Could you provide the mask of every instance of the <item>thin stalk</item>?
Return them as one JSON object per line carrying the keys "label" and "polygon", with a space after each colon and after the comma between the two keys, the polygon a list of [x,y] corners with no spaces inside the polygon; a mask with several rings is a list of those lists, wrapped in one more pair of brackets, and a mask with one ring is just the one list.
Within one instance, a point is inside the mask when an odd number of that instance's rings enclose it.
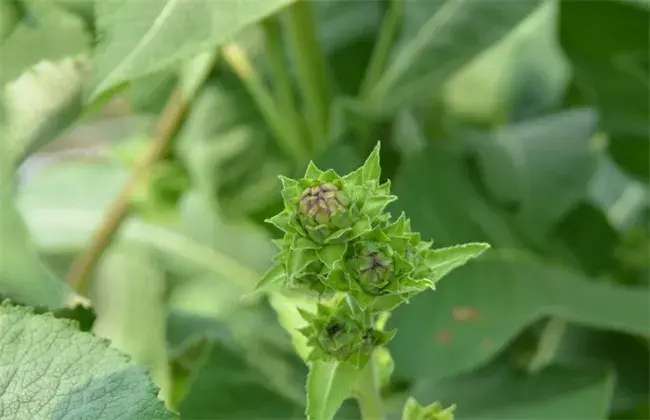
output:
{"label": "thin stalk", "polygon": [[284,152],[295,159],[296,161],[301,162],[307,158],[308,154],[303,145],[297,130],[292,127],[293,122],[282,114],[278,108],[276,103],[268,89],[264,85],[260,77],[251,64],[245,52],[238,46],[234,44],[225,44],[221,49],[223,59],[227,63],[242,82],[245,88],[255,101],[264,119],[277,140],[279,145]]}
{"label": "thin stalk", "polygon": [[295,100],[292,82],[286,59],[282,45],[282,31],[279,20],[276,16],[270,16],[262,21],[260,24],[265,36],[265,42],[267,51],[271,64],[273,76],[275,99],[282,110],[283,115],[285,120],[289,121],[288,125],[292,127],[292,136],[302,139],[303,148],[310,152],[310,142],[302,136],[300,129],[305,125],[304,118],[298,113]]}
{"label": "thin stalk", "polygon": [[403,14],[403,0],[390,0],[388,3],[388,9],[383,18],[378,38],[373,50],[369,64],[366,70],[360,90],[360,99],[367,100],[372,90],[381,76],[384,69],[393,45]]}
{"label": "thin stalk", "polygon": [[317,36],[312,12],[309,3],[305,0],[298,0],[288,8],[288,17],[287,21],[288,39],[294,54],[297,66],[297,75],[300,88],[304,95],[304,103],[313,150],[323,149],[327,140],[329,121],[329,109],[331,102],[331,95],[327,78],[325,57]]}
{"label": "thin stalk", "polygon": [[363,369],[356,391],[356,397],[361,413],[362,420],[384,420],[382,399],[380,393],[379,379],[376,371],[374,353],[367,364]]}

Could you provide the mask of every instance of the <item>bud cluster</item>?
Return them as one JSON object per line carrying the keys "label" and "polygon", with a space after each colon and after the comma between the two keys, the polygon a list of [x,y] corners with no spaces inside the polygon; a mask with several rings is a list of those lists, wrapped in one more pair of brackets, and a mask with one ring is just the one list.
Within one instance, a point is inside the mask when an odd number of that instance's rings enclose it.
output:
{"label": "bud cluster", "polygon": [[365,365],[374,348],[386,344],[395,333],[381,331],[376,325],[376,316],[394,308],[427,288],[434,289],[435,282],[454,268],[483,252],[488,246],[484,244],[472,244],[434,250],[430,249],[432,243],[421,241],[420,235],[412,231],[409,221],[403,213],[394,222],[385,208],[398,197],[390,194],[390,181],[380,184],[379,143],[362,166],[350,174],[341,177],[333,170],[322,171],[311,161],[303,178],[296,180],[281,176],[284,210],[267,221],[284,232],[284,238],[275,242],[280,250],[275,259],[275,264],[258,283],[257,289],[277,284],[287,288],[312,293],[320,299],[330,299],[333,303],[327,304],[319,303],[317,314],[301,312],[309,325],[301,331],[307,337],[312,348],[312,359],[332,359],[349,362],[359,367]]}

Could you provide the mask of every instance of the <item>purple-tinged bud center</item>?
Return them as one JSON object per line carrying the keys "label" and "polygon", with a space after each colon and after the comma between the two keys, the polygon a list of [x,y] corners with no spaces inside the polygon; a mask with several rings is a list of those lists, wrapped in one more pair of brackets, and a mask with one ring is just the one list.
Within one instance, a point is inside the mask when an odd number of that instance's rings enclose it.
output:
{"label": "purple-tinged bud center", "polygon": [[306,188],[301,195],[299,209],[301,214],[310,218],[313,223],[317,225],[328,223],[334,214],[341,211],[344,211],[347,204],[340,193],[337,187],[330,183],[324,183]]}

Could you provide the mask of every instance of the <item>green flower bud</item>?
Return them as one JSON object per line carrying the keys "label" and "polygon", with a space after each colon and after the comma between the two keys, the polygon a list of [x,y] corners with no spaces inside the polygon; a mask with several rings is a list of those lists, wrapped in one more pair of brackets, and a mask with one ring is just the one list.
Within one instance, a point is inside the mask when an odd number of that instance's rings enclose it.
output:
{"label": "green flower bud", "polygon": [[[318,243],[343,243],[350,235],[352,226],[359,213],[350,208],[350,198],[332,182],[315,181],[312,185],[305,188],[300,195],[298,201],[298,219],[310,239]],[[329,241],[330,236],[337,231],[342,231],[346,233]]]}
{"label": "green flower bud", "polygon": [[368,362],[373,351],[376,347],[384,345],[394,336],[394,332],[386,332],[375,329],[371,324],[368,314],[360,311],[358,307],[354,308],[348,300],[341,300],[336,306],[332,307],[318,304],[318,315],[301,311],[302,316],[309,322],[308,326],[299,331],[308,338],[308,342],[312,347],[311,360],[334,360],[350,363],[360,368]]}
{"label": "green flower bud", "polygon": [[372,295],[380,295],[385,287],[394,279],[394,267],[392,255],[392,250],[385,244],[370,242],[362,245],[358,256],[356,260],[356,269],[359,285],[363,291]]}

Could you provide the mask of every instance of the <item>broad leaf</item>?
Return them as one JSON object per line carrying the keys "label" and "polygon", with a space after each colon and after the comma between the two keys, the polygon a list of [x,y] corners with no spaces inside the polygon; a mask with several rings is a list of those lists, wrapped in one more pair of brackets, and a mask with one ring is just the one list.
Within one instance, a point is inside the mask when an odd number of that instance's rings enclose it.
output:
{"label": "broad leaf", "polygon": [[[597,106],[602,116],[602,126],[610,135],[610,152],[619,165],[631,173],[646,180],[650,175],[650,166],[647,158],[650,153],[650,106],[648,102],[648,81],[650,41],[647,35],[650,30],[650,8],[646,2],[607,0],[590,3],[565,0],[560,2],[559,32],[561,45],[574,69],[576,80],[590,102]],[[600,28],[597,32],[591,31],[594,27]]]}
{"label": "broad leaf", "polygon": [[289,4],[293,0],[280,0],[245,2],[221,2],[217,3],[205,0],[174,0],[133,2],[121,0],[104,0],[98,3],[96,11],[98,29],[103,35],[97,49],[92,96],[95,97],[116,86],[142,76],[159,71],[197,54],[213,49],[235,35],[245,27]]}
{"label": "broad leaf", "polygon": [[567,418],[584,419],[608,418],[607,401],[611,398],[615,378],[612,371],[605,369],[583,369],[552,367],[536,375],[526,375],[504,366],[494,365],[471,374],[461,376],[452,380],[437,382],[426,381],[421,383],[412,390],[413,395],[420,401],[440,401],[444,405],[455,404],[454,419],[461,420],[480,419],[530,419],[541,420]]}
{"label": "broad leaf", "polygon": [[516,207],[516,223],[537,239],[542,239],[552,225],[573,206],[586,196],[589,182],[596,168],[598,156],[590,141],[596,129],[596,114],[592,109],[569,111],[505,127],[487,138],[476,139],[473,143],[477,150],[485,184],[496,199],[503,203]]}
{"label": "broad leaf", "polygon": [[541,4],[541,1],[511,2],[495,1],[481,2],[470,0],[412,0],[404,3],[405,11],[405,19],[402,37],[399,41],[389,64],[381,78],[371,92],[370,101],[374,108],[388,112],[396,110],[420,99],[422,94],[439,89],[446,80],[471,60],[504,37]]}
{"label": "broad leaf", "polygon": [[[556,267],[527,256],[495,251],[450,273],[434,293],[425,293],[413,299],[411,304],[400,307],[389,321],[389,328],[398,328],[398,333],[389,346],[396,364],[396,375],[406,377],[448,377],[465,372],[485,363],[526,326],[546,315],[556,315],[578,324],[636,334],[645,334],[650,327],[650,309],[647,304],[647,291],[597,282],[570,270]],[[425,232],[426,226],[420,226]]]}
{"label": "broad leaf", "polygon": [[344,401],[350,397],[354,387],[359,379],[361,371],[351,364],[334,361],[325,362],[321,361],[317,361],[310,364],[310,369],[307,381],[307,415],[309,420],[328,420],[332,419]]}
{"label": "broad leaf", "polygon": [[0,305],[0,386],[4,391],[0,396],[0,417],[4,419],[73,418],[113,419],[123,417],[136,420],[173,419],[178,417],[166,409],[162,401],[156,399],[156,390],[144,368],[128,361],[127,357],[110,347],[107,342],[77,330],[75,324],[69,321],[57,319],[50,315],[35,315],[28,309],[4,303]]}

